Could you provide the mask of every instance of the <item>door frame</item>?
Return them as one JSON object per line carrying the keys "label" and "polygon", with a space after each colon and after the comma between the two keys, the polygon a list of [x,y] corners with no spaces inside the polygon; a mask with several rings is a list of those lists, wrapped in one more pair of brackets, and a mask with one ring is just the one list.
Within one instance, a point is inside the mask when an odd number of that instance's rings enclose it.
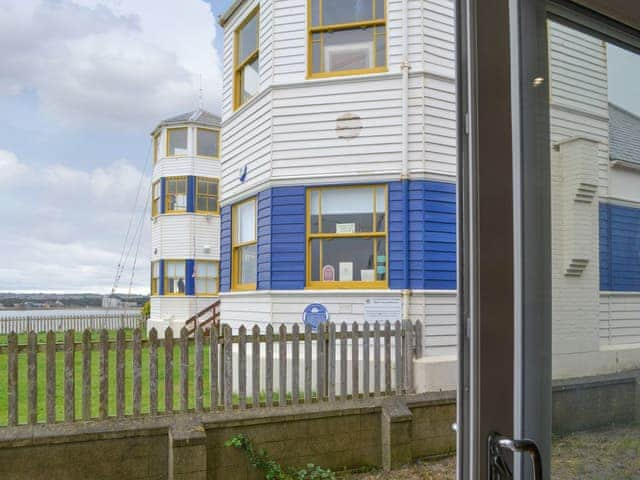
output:
{"label": "door frame", "polygon": [[[543,454],[545,479],[550,477],[551,421],[551,234],[549,108],[546,31],[548,17],[597,34],[609,41],[640,52],[640,4],[622,0],[457,0],[456,25],[457,32],[458,178],[458,213],[459,359],[457,436],[458,440],[458,479],[486,479],[486,447],[488,434],[492,431],[535,440]],[[514,478],[528,478],[530,469],[520,457],[514,460]]]}

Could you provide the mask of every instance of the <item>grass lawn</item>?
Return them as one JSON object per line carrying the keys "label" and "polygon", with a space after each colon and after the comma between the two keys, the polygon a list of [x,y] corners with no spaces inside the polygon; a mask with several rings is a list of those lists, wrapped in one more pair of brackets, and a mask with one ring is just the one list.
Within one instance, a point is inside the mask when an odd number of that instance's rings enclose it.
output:
{"label": "grass lawn", "polygon": [[[19,423],[27,423],[27,353],[19,353],[19,376],[18,387]],[[56,420],[64,420],[64,351],[56,352]],[[44,352],[39,352],[37,360],[38,421],[45,422],[46,404],[45,398],[46,386],[45,381],[46,369]],[[8,354],[0,354],[0,425],[6,425],[8,421],[7,375],[8,367]],[[132,350],[127,350],[125,356],[126,363],[125,374],[125,414],[133,414],[133,375]],[[99,352],[93,350],[91,360],[92,377],[91,394],[92,416],[97,417],[99,413]],[[82,352],[75,352],[75,408],[76,418],[81,418],[82,410]],[[148,349],[143,346],[142,353],[142,390],[141,407],[143,413],[149,411],[149,360]],[[116,399],[116,388],[115,351],[109,351],[109,366],[108,407],[109,415],[115,415]],[[165,356],[164,347],[158,347],[158,412],[164,411],[164,401],[165,385],[164,374]],[[180,351],[174,338],[173,385],[174,410],[180,409],[179,390]],[[189,408],[195,408],[195,387],[193,378],[195,361],[195,347],[191,345],[189,351]],[[208,361],[209,347],[205,344],[203,365],[204,401],[205,407],[209,407],[209,376]],[[20,335],[19,344],[27,344],[27,335]],[[0,345],[7,345],[7,336],[0,336]],[[57,335],[57,342],[62,342],[65,335],[61,333]],[[46,342],[46,334],[40,334],[39,342]],[[133,333],[130,329],[125,336],[129,341]],[[116,331],[109,331],[109,337],[115,339]],[[75,338],[79,343],[82,339],[82,334],[78,333]],[[91,340],[97,341],[100,335],[96,332]],[[274,399],[278,398],[274,393]]]}

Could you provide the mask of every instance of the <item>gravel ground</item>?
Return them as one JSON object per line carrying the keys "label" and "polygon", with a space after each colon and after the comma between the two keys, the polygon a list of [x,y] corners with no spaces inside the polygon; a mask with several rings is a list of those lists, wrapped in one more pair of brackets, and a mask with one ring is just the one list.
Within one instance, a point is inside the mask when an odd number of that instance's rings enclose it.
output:
{"label": "gravel ground", "polygon": [[[640,426],[628,427],[578,433],[554,439],[552,457],[552,479],[557,480],[594,480],[613,479],[617,480],[634,479],[640,480]],[[392,472],[372,472],[347,476],[347,480],[455,480],[455,456],[440,460],[420,462]]]}

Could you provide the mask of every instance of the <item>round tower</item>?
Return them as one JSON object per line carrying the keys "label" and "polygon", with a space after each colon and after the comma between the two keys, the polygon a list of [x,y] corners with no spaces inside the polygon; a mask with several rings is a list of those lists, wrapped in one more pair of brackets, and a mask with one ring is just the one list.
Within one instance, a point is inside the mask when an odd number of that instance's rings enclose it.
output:
{"label": "round tower", "polygon": [[161,121],[152,133],[152,141],[154,166],[152,178],[151,277],[151,311],[148,328],[155,327],[161,337],[166,327],[171,326],[176,334],[186,321],[217,301],[219,286],[219,238],[220,226],[219,203],[220,153],[220,118],[206,111],[199,109]]}

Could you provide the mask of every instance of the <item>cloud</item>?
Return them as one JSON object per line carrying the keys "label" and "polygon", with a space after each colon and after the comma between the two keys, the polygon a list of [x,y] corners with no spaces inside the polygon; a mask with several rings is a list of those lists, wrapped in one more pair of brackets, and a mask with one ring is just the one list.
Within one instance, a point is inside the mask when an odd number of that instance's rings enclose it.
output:
{"label": "cloud", "polygon": [[[134,231],[141,220],[141,238],[133,286],[133,292],[148,292],[149,262],[149,214],[142,215],[145,202],[149,194],[149,178],[126,160],[117,160],[104,167],[82,170],[58,164],[35,168],[22,162],[12,152],[0,151],[0,183],[4,181],[7,169],[22,176],[22,181],[6,181],[0,194],[0,216],[3,220],[3,232],[0,236],[0,249],[2,260],[0,264],[0,291],[32,290],[83,291],[108,292],[112,285],[131,213],[137,195],[138,199],[133,218]],[[133,243],[126,269],[120,280],[120,292],[128,291],[134,254],[137,243]]]}
{"label": "cloud", "polygon": [[55,121],[71,127],[94,126],[151,128],[159,119],[196,108],[200,83],[204,88],[204,107],[218,112],[222,82],[220,62],[214,46],[215,36],[215,21],[209,5],[201,0],[182,0],[178,2],[160,2],[152,0],[7,0],[0,12],[0,42],[3,46],[3,53],[0,57],[0,95],[17,95],[34,89],[38,96],[40,108]]}
{"label": "cloud", "polygon": [[26,166],[20,163],[14,153],[4,150],[0,150],[0,186],[7,186],[23,178],[28,170]]}

